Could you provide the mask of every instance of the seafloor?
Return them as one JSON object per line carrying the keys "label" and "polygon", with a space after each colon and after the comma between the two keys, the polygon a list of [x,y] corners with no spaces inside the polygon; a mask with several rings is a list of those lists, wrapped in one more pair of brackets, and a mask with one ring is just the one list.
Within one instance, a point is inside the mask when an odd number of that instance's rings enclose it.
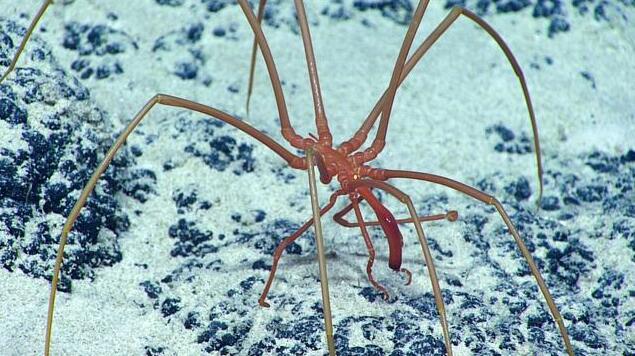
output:
{"label": "seafloor", "polygon": [[[530,249],[556,301],[578,355],[635,355],[635,3],[631,0],[456,0],[431,2],[414,45],[419,45],[455,4],[467,6],[488,21],[509,44],[525,73],[537,114],[545,171],[545,191],[540,210],[535,207],[538,184],[530,124],[517,78],[493,39],[467,19],[461,17],[430,51],[397,92],[385,149],[371,165],[377,167],[426,171],[462,181],[500,198]],[[309,232],[286,250],[269,297],[271,308],[260,308],[257,302],[270,269],[274,247],[311,216],[306,173],[290,169],[279,157],[247,135],[210,117],[158,106],[132,136],[99,183],[69,238],[52,334],[54,355],[197,355],[201,354],[282,355],[326,354],[314,235]],[[264,63],[259,59],[250,115],[244,110],[252,35],[239,7],[231,0],[58,1],[49,9],[13,74],[0,87],[0,356],[42,354],[47,304],[53,263],[62,225],[78,194],[116,136],[148,99],[157,93],[172,94],[213,106],[245,120],[282,143],[278,115]],[[458,222],[425,223],[446,306],[454,350],[457,355],[563,355],[562,340],[526,264],[495,210],[464,195],[426,183],[401,180],[393,183],[410,195],[422,215],[458,210]],[[404,225],[404,266],[414,272],[411,286],[387,267],[387,245],[380,229],[371,229],[377,253],[374,275],[391,293],[389,302],[368,284],[365,269],[368,254],[359,230],[335,225],[329,213],[323,221],[338,355],[444,355],[441,329],[421,251],[413,227]],[[336,143],[354,133],[389,82],[391,71],[416,2],[405,0],[306,1],[326,110]],[[302,46],[291,0],[268,3],[264,26],[279,70],[292,123],[302,136],[316,130]],[[0,0],[0,71],[6,68],[40,2]],[[380,198],[399,218],[407,213],[406,207],[382,193]],[[322,205],[338,184],[319,187]]]}

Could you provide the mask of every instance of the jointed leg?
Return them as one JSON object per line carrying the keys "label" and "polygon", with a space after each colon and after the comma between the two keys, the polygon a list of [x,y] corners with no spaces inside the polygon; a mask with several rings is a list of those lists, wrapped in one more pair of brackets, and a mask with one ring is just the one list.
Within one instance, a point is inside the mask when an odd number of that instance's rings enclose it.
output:
{"label": "jointed leg", "polygon": [[[312,94],[313,98],[317,129],[319,138],[324,142],[330,145],[332,141],[332,136],[328,127],[328,123],[325,114],[323,101],[320,88],[316,62],[313,50],[310,32],[303,3],[302,0],[295,0],[296,11],[303,41],[310,80]],[[247,113],[249,113],[249,108],[250,98],[252,93],[255,68],[255,57],[257,46],[255,39],[252,48],[246,107]],[[257,20],[258,24],[260,24],[264,15],[264,11],[266,0],[260,0],[258,9]]]}
{"label": "jointed leg", "polygon": [[[264,307],[269,307],[270,305],[266,301],[267,296],[275,276],[279,260],[284,250],[305,232],[313,223],[314,219],[312,218],[306,222],[295,232],[280,242],[275,251],[273,257],[273,261],[269,276],[259,300],[259,304]],[[320,210],[320,216],[329,211],[334,205],[338,196],[343,194],[341,191],[337,191],[332,194],[327,205]]]}
{"label": "jointed leg", "polygon": [[328,283],[326,260],[321,225],[320,216],[321,216],[319,207],[316,180],[314,168],[314,162],[313,158],[314,154],[313,149],[309,148],[307,151],[307,161],[309,180],[309,186],[315,231],[316,242],[317,244],[321,286],[323,306],[323,312],[325,323],[325,328],[328,348],[330,356],[335,356],[335,345],[333,335],[333,330]]}
{"label": "jointed leg", "polygon": [[385,144],[385,140],[392,107],[396,91],[400,83],[402,74],[408,53],[410,49],[417,30],[427,7],[429,0],[421,0],[418,5],[408,29],[395,64],[389,86],[386,92],[386,100],[383,101],[380,123],[376,136],[370,147],[362,152],[364,163],[373,159],[381,152]]}
{"label": "jointed leg", "polygon": [[291,166],[300,167],[304,166],[304,159],[294,155],[272,139],[263,133],[248,124],[214,108],[173,96],[159,94],[150,99],[117,139],[84,187],[80,196],[66,220],[61,234],[59,247],[57,253],[52,280],[47,319],[47,327],[45,339],[45,356],[49,355],[55,299],[64,250],[69,233],[80,213],[89,196],[95,187],[99,178],[108,167],[115,155],[124,144],[128,137],[156,104],[183,108],[209,115],[225,122],[252,136],[286,160]]}
{"label": "jointed leg", "polygon": [[253,32],[264,59],[272,85],[280,120],[282,136],[295,148],[304,149],[308,147],[303,137],[297,134],[291,125],[282,87],[274,60],[263,32],[258,20],[254,15],[247,0],[237,0]]}
{"label": "jointed leg", "polygon": [[389,295],[386,289],[378,283],[375,280],[372,274],[372,268],[376,254],[371,240],[363,219],[360,208],[359,209],[358,199],[352,197],[351,199],[352,203],[359,226],[369,253],[369,257],[366,270],[369,281],[375,288],[382,292],[385,300],[389,300]]}
{"label": "jointed leg", "polygon": [[313,50],[312,42],[303,2],[302,0],[295,0],[296,11],[303,41],[311,88],[313,98],[316,121],[316,125],[320,142],[332,145],[332,136],[329,129],[320,88],[316,62]]}
{"label": "jointed leg", "polygon": [[13,70],[18,60],[35,28],[37,24],[47,9],[49,5],[53,4],[53,0],[44,0],[37,13],[33,19],[23,39],[9,66],[4,73],[0,79],[1,84],[6,78]]}
{"label": "jointed leg", "polygon": [[536,280],[541,291],[559,329],[568,354],[573,355],[573,349],[567,331],[555,302],[530,253],[519,235],[502,205],[497,199],[491,196],[465,184],[440,176],[419,172],[392,170],[378,170],[380,176],[374,178],[383,180],[394,178],[401,178],[416,179],[446,186],[470,196],[487,204],[495,207],[514,239],[519,249],[529,266],[532,274]]}
{"label": "jointed leg", "polygon": [[368,179],[357,180],[354,184],[365,185],[370,187],[384,190],[395,197],[401,202],[407,205],[411,218],[415,223],[415,228],[419,239],[432,286],[435,302],[439,315],[445,342],[446,350],[449,356],[452,356],[452,347],[443,299],[437,276],[436,271],[426,238],[412,201],[410,197],[395,187],[387,183],[380,180]]}
{"label": "jointed leg", "polygon": [[[440,320],[444,337],[446,349],[448,356],[452,356],[452,349],[447,318],[442,293],[440,288],[436,271],[427,241],[421,224],[417,219],[415,226],[426,264],[431,282],[437,308],[440,315]],[[405,196],[407,197],[406,205],[407,205],[413,220],[417,218],[416,210],[409,196]]]}
{"label": "jointed leg", "polygon": [[[402,84],[405,79],[432,46],[438,40],[460,15],[463,15],[474,22],[491,36],[504,53],[508,61],[512,67],[518,79],[522,89],[532,128],[534,140],[534,146],[537,164],[537,173],[539,180],[539,196],[537,201],[540,202],[543,192],[543,172],[538,129],[532,102],[524,75],[515,57],[509,47],[498,33],[485,21],[472,12],[462,7],[454,6],[451,11],[423,42],[405,64],[401,72],[397,87]],[[387,103],[390,87],[384,92],[362,125],[351,139],[341,144],[339,149],[343,152],[347,154],[356,150],[363,144],[369,132],[379,117]]]}
{"label": "jointed leg", "polygon": [[[256,54],[258,46],[257,38],[254,38],[252,49],[250,65],[248,85],[246,103],[246,112],[249,117],[249,108],[251,95],[252,95],[254,79]],[[258,25],[261,25],[264,15],[264,11],[266,3],[266,0],[260,0],[258,10],[257,17],[257,21]]]}
{"label": "jointed leg", "polygon": [[[458,218],[458,212],[454,210],[451,210],[443,214],[438,214],[423,216],[419,216],[418,219],[421,222],[425,222],[443,220],[447,220],[454,223]],[[345,207],[340,211],[334,214],[333,219],[339,224],[345,227],[360,227],[359,223],[354,223],[347,220],[344,217],[349,211],[353,209],[353,204],[351,203]],[[410,223],[414,222],[412,218],[406,218],[404,219],[396,219],[397,224]],[[381,224],[377,221],[366,221],[363,223],[367,226],[377,226]],[[358,203],[364,199],[360,197],[357,200]]]}

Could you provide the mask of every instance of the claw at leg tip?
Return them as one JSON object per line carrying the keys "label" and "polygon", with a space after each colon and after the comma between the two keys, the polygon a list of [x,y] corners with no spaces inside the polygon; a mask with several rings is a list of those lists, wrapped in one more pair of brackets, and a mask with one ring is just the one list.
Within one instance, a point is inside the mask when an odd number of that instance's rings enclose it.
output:
{"label": "claw at leg tip", "polygon": [[401,271],[407,275],[407,282],[404,284],[407,286],[411,284],[412,280],[412,274],[408,269],[404,268],[402,268]]}
{"label": "claw at leg tip", "polygon": [[259,303],[261,307],[269,308],[270,306],[271,305],[264,300],[259,300]]}
{"label": "claw at leg tip", "polygon": [[541,209],[542,197],[542,190],[541,190],[535,203],[536,205],[536,209],[539,210]]}

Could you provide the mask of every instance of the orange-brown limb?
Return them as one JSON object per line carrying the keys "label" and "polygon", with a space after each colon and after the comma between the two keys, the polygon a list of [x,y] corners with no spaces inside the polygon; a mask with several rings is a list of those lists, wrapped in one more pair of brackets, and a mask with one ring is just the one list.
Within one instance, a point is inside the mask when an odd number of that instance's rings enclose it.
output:
{"label": "orange-brown limb", "polygon": [[45,338],[45,356],[49,355],[51,339],[53,315],[58,281],[68,236],[84,205],[97,184],[99,178],[108,167],[116,154],[126,142],[128,137],[142,121],[153,107],[158,104],[187,109],[208,115],[225,122],[248,134],[262,143],[280,156],[292,166],[301,169],[306,167],[305,159],[293,154],[265,134],[246,123],[230,115],[212,107],[170,95],[158,94],[148,101],[119,136],[89,180],[84,187],[78,199],[66,220],[61,233],[60,242],[56,257],[50,293],[47,320],[47,328]]}
{"label": "orange-brown limb", "polygon": [[406,281],[405,285],[410,285],[412,281],[412,273],[407,269],[402,267],[401,272],[406,274],[407,278],[407,283]]}
{"label": "orange-brown limb", "polygon": [[294,147],[303,150],[307,148],[309,144],[306,139],[296,133],[291,124],[281,83],[277,69],[267,41],[258,20],[253,13],[247,1],[248,0],[237,0],[253,32],[264,59],[273,89],[280,120],[282,136]]}
{"label": "orange-brown limb", "polygon": [[[443,334],[445,342],[446,351],[449,356],[453,355],[451,340],[445,307],[439,282],[434,263],[424,231],[420,221],[418,220],[416,210],[410,197],[394,186],[387,183],[382,180],[370,179],[357,179],[351,185],[355,188],[361,186],[365,186],[369,188],[375,188],[383,190],[396,198],[407,206],[410,214],[414,222],[416,232],[419,240],[431,283],[436,306],[438,311]],[[382,176],[383,170],[377,170],[376,173],[378,176]]]}
{"label": "orange-brown limb", "polygon": [[375,138],[370,147],[362,152],[362,156],[365,162],[372,160],[383,150],[385,143],[390,116],[397,88],[398,88],[408,53],[411,47],[418,28],[425,13],[429,0],[421,0],[415,11],[404,39],[397,59],[393,71],[388,89],[386,91],[386,98],[383,102],[379,127]]}
{"label": "orange-brown limb", "polygon": [[312,147],[306,150],[307,169],[309,184],[309,190],[314,224],[315,236],[319,269],[320,281],[322,297],[323,316],[325,324],[325,331],[328,351],[330,356],[336,356],[332,316],[330,304],[330,296],[328,278],[328,274],[326,262],[326,254],[324,245],[324,241],[321,223],[321,214],[319,206],[319,199],[317,189],[316,175],[314,170],[315,160],[314,161],[315,152]]}
{"label": "orange-brown limb", "polygon": [[372,274],[372,268],[375,258],[376,254],[371,240],[363,219],[360,208],[359,209],[358,199],[354,197],[351,197],[351,205],[352,205],[361,231],[369,254],[366,270],[369,281],[376,289],[380,291],[383,295],[384,300],[389,300],[389,295],[385,287],[379,284],[374,278]]}
{"label": "orange-brown limb", "polygon": [[[456,5],[436,28],[428,36],[403,66],[397,85],[393,88],[389,86],[377,102],[361,126],[351,139],[342,143],[338,149],[345,154],[352,152],[360,148],[365,141],[369,133],[390,99],[390,89],[396,90],[403,82],[427,52],[456,20],[459,16],[463,15],[475,23],[490,35],[503,52],[515,73],[521,86],[529,116],[533,135],[539,185],[539,194],[536,203],[540,203],[543,192],[543,171],[540,144],[537,123],[532,102],[525,78],[521,68],[511,50],[501,36],[484,20],[472,12]],[[376,156],[371,155],[377,150],[373,150],[365,155],[364,159],[370,160]],[[379,136],[382,131],[378,131]]]}
{"label": "orange-brown limb", "polygon": [[305,53],[314,105],[316,125],[320,143],[332,146],[332,136],[329,129],[324,107],[319,81],[317,66],[315,59],[310,32],[306,15],[303,2],[302,0],[294,0],[296,12],[303,42]]}
{"label": "orange-brown limb", "polygon": [[494,197],[465,184],[445,177],[421,172],[382,169],[377,171],[377,177],[383,180],[397,178],[415,179],[445,186],[467,195],[486,204],[494,206],[513,237],[521,253],[528,264],[532,273],[559,329],[567,352],[570,356],[574,354],[567,330],[565,326],[561,315],[555,302],[528,249],[512,223],[508,215],[500,202]]}
{"label": "orange-brown limb", "polygon": [[0,83],[2,83],[14,69],[21,54],[24,50],[28,41],[39,21],[44,14],[48,7],[53,4],[53,0],[44,0],[38,11],[34,17],[27,30],[25,35],[20,44],[18,49],[15,54],[11,62],[0,79]]}
{"label": "orange-brown limb", "polygon": [[[250,101],[253,90],[254,82],[255,69],[256,59],[256,55],[258,47],[258,42],[255,36],[252,46],[249,75],[248,84],[246,103],[246,113],[249,117]],[[266,0],[260,0],[259,4],[257,16],[257,24],[261,25],[264,15],[264,11],[266,3]]]}
{"label": "orange-brown limb", "polygon": [[[309,28],[303,2],[300,0],[295,0],[295,7],[304,47],[314,105],[316,125],[320,142],[330,146],[332,143],[332,136],[329,129],[324,107],[319,81],[316,62]],[[253,91],[253,87],[255,68],[255,56],[258,45],[264,41],[258,41],[257,33],[252,47],[246,104],[246,110],[249,114],[249,105],[251,96]],[[256,22],[260,27],[264,14],[266,0],[260,0],[257,13]],[[266,52],[269,52],[269,48],[261,48],[264,56]],[[303,145],[302,149],[308,148],[294,138],[299,145]],[[279,80],[271,75],[272,81]],[[277,90],[278,85],[276,84],[273,90]],[[270,59],[272,63],[274,59]],[[266,56],[265,60],[269,59]],[[283,94],[276,94],[281,96]],[[282,91],[280,86],[280,92]]]}
{"label": "orange-brown limb", "polygon": [[[273,257],[273,261],[269,276],[259,300],[259,304],[264,307],[269,307],[270,305],[266,301],[267,296],[275,276],[278,264],[284,250],[312,226],[314,219],[312,218],[307,221],[295,232],[281,241],[276,248]],[[320,210],[320,216],[329,211],[334,205],[338,196],[342,195],[343,191],[337,191],[331,195],[329,199],[329,203]]]}
{"label": "orange-brown limb", "polygon": [[[446,213],[422,216],[418,216],[418,220],[421,222],[425,222],[443,220],[447,220],[453,222],[457,220],[459,215],[456,210],[451,210]],[[335,221],[339,224],[345,227],[359,227],[359,223],[354,223],[347,220],[344,217],[349,211],[353,209],[353,203],[346,205],[342,210],[334,214],[333,219]],[[396,219],[397,224],[411,223],[414,221],[412,218]],[[365,221],[365,226],[378,226],[380,222],[376,221]],[[360,197],[356,199],[358,203],[364,199]]]}

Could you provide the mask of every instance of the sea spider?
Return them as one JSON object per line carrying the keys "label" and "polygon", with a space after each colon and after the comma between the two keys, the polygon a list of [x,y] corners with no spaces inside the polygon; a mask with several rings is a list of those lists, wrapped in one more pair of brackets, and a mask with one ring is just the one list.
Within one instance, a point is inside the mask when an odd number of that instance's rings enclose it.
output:
{"label": "sea spider", "polygon": [[[304,46],[312,93],[317,134],[304,137],[297,134],[291,125],[281,84],[273,57],[260,25],[264,13],[265,1],[261,0],[256,17],[246,0],[237,0],[255,36],[251,66],[248,104],[251,91],[256,49],[261,50],[273,88],[279,116],[282,136],[294,148],[304,152],[305,156],[296,155],[259,130],[229,114],[208,106],[171,95],[157,94],[147,102],[115,142],[84,188],[64,226],[57,255],[50,294],[45,348],[45,355],[49,354],[54,303],[64,249],[69,232],[97,182],[127,138],[153,107],[158,104],[182,108],[211,116],[239,129],[264,144],[295,169],[308,171],[313,216],[293,234],[282,241],[275,251],[271,271],[259,301],[261,306],[269,306],[266,300],[282,252],[311,226],[315,225],[320,268],[328,349],[331,354],[335,354],[320,217],[332,208],[339,197],[348,196],[351,203],[335,215],[335,221],[346,227],[359,227],[367,247],[369,255],[366,271],[371,284],[388,298],[388,291],[375,280],[371,271],[376,254],[366,227],[379,224],[389,241],[389,267],[395,271],[407,273],[410,282],[410,272],[401,267],[403,238],[397,224],[414,223],[428,271],[443,332],[447,354],[452,355],[452,345],[440,286],[421,222],[440,219],[457,220],[456,211],[430,216],[418,216],[410,197],[386,181],[398,178],[421,180],[450,188],[489,205],[493,205],[503,220],[531,270],[561,333],[567,352],[573,354],[567,331],[554,301],[529,252],[500,202],[496,198],[465,184],[442,176],[419,172],[375,168],[368,165],[384,149],[389,121],[397,88],[427,51],[461,15],[473,21],[490,35],[504,52],[521,84],[533,130],[541,195],[542,191],[542,170],[537,128],[531,101],[523,74],[513,54],[497,32],[483,20],[467,9],[455,7],[412,54],[408,56],[417,30],[430,0],[419,1],[396,61],[388,87],[359,129],[350,139],[334,147],[322,98],[309,28],[302,0],[295,0],[298,21]],[[372,189],[385,191],[407,206],[410,218],[398,220],[375,196]],[[317,199],[314,165],[318,168],[320,181],[327,185],[335,177],[341,187],[330,196],[328,204],[320,208]],[[31,25],[13,61],[0,81],[4,80],[14,67],[19,55],[37,22],[52,1],[46,0]],[[377,216],[377,221],[367,222],[363,219],[359,204],[364,199]],[[380,127],[369,148],[360,149],[378,118]],[[358,222],[350,223],[342,217],[352,209]]]}

